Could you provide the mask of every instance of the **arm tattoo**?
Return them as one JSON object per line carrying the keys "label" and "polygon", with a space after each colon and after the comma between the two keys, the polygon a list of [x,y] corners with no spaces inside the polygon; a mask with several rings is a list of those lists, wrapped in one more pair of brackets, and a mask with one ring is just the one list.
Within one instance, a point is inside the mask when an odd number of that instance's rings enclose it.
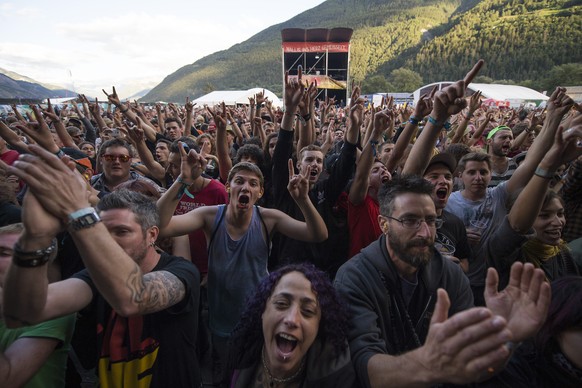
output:
{"label": "arm tattoo", "polygon": [[185,294],[185,286],[176,276],[166,271],[156,271],[142,275],[137,263],[135,268],[130,275],[126,284],[131,293],[131,301],[138,305],[142,314],[151,313],[163,310],[176,304],[184,298]]}

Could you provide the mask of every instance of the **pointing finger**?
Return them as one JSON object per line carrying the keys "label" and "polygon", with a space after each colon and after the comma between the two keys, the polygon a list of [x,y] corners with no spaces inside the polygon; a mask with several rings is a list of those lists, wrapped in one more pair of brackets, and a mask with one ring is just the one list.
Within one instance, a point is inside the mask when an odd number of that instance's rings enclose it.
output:
{"label": "pointing finger", "polygon": [[289,178],[290,179],[293,177],[294,173],[293,160],[291,158],[288,160],[288,164]]}
{"label": "pointing finger", "polygon": [[465,87],[470,83],[471,83],[480,70],[484,63],[484,62],[481,58],[466,75],[464,79]]}

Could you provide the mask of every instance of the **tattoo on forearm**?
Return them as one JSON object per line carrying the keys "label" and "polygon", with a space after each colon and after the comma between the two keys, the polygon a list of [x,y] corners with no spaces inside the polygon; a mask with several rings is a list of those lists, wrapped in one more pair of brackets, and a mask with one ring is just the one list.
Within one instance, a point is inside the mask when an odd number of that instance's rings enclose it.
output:
{"label": "tattoo on forearm", "polygon": [[150,313],[163,310],[176,304],[184,298],[185,292],[184,284],[174,275],[166,271],[156,271],[142,275],[137,264],[130,275],[126,284],[131,293],[131,298],[133,302],[140,306],[141,313]]}

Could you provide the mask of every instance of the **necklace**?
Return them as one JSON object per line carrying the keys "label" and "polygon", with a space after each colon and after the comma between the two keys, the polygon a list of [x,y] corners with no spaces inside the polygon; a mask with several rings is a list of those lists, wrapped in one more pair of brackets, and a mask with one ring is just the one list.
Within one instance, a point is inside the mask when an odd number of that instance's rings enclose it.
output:
{"label": "necklace", "polygon": [[285,378],[277,378],[273,376],[272,375],[269,368],[266,363],[264,355],[264,350],[263,348],[262,355],[262,362],[269,379],[269,386],[273,388],[275,384],[281,384],[290,382],[295,380],[301,373],[303,369],[305,361],[304,359],[302,360],[299,368],[292,376]]}

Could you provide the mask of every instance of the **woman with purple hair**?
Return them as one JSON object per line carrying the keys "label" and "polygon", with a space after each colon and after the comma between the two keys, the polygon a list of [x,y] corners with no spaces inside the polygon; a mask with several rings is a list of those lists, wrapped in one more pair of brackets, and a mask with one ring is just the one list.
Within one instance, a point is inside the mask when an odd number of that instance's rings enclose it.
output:
{"label": "woman with purple hair", "polygon": [[273,272],[260,283],[253,297],[249,300],[241,319],[233,332],[230,345],[229,370],[233,371],[231,381],[231,387],[355,387],[355,373],[352,366],[346,339],[347,321],[346,310],[325,273],[306,263],[289,265]]}

